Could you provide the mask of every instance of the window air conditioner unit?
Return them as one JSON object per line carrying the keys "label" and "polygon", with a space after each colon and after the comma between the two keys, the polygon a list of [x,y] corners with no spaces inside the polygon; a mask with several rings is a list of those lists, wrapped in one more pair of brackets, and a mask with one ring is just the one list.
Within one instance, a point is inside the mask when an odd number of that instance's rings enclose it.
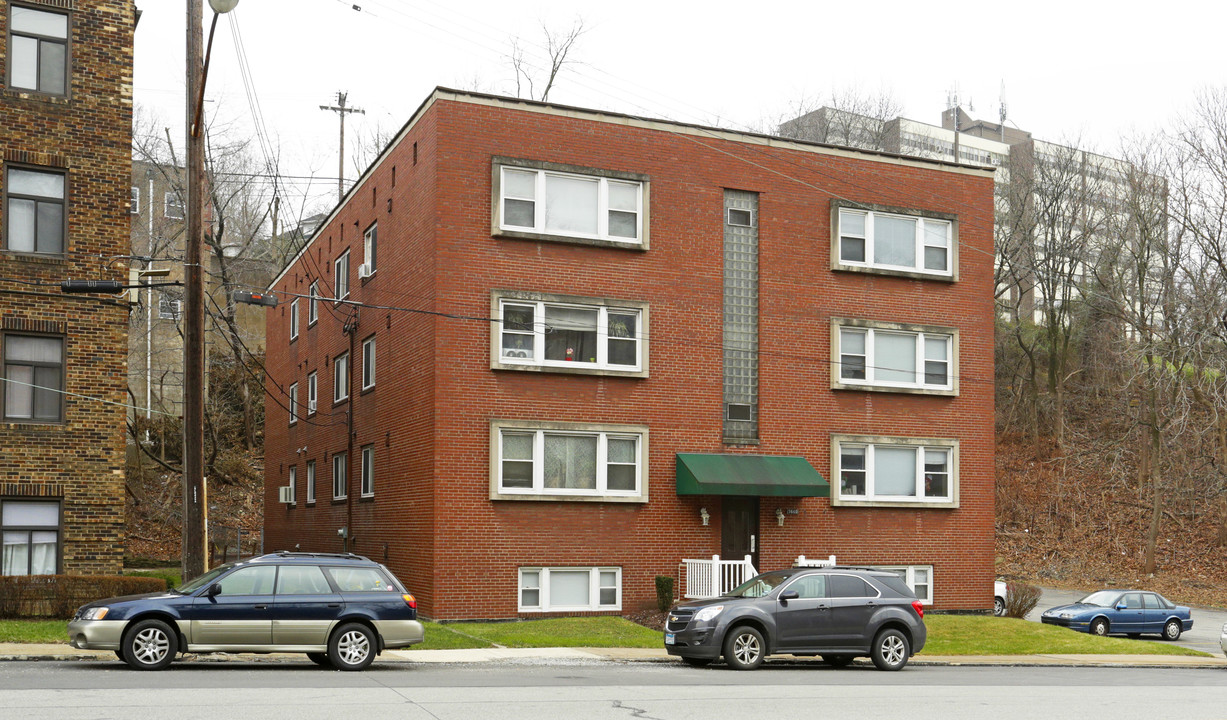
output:
{"label": "window air conditioner unit", "polygon": [[370,264],[364,263],[359,266],[358,271],[358,275],[360,279],[364,279],[369,277],[373,274],[373,270]]}
{"label": "window air conditioner unit", "polygon": [[290,486],[282,486],[278,488],[279,492],[279,502],[283,504],[289,504],[293,502],[293,488]]}
{"label": "window air conditioner unit", "polygon": [[308,403],[308,413],[312,413],[316,412],[317,408],[317,400],[312,399]]}

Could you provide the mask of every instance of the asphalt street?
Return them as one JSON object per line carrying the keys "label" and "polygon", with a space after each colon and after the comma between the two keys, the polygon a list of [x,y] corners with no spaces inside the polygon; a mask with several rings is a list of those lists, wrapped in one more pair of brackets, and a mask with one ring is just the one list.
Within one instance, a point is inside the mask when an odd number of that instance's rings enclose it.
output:
{"label": "asphalt street", "polygon": [[379,662],[363,673],[343,673],[298,663],[185,663],[157,673],[133,672],[113,662],[0,662],[0,702],[5,720],[79,720],[121,717],[215,718],[237,716],[276,720],[302,720],[371,717],[447,720],[497,717],[501,720],[539,720],[552,718],[689,720],[740,717],[813,717],[818,708],[823,717],[901,716],[917,720],[1018,719],[1082,717],[1202,719],[1227,717],[1227,678],[1223,669],[1173,669],[911,666],[898,673],[882,673],[866,665],[837,670],[819,664],[773,663],[756,672],[737,672],[720,667],[692,669],[676,664],[538,660],[456,666]]}
{"label": "asphalt street", "polygon": [[[1220,640],[1222,628],[1227,621],[1227,611],[1192,607],[1192,616],[1194,623],[1193,629],[1183,634],[1176,644],[1219,656],[1223,655]],[[1049,608],[1075,602],[1089,593],[1049,588],[1041,588],[1043,594],[1039,603],[1026,619],[1038,622],[1043,611]],[[1143,635],[1141,639],[1145,641],[1166,642],[1153,635]],[[1182,603],[1179,597],[1166,598],[1175,603]],[[1226,710],[1223,717],[1227,717]]]}

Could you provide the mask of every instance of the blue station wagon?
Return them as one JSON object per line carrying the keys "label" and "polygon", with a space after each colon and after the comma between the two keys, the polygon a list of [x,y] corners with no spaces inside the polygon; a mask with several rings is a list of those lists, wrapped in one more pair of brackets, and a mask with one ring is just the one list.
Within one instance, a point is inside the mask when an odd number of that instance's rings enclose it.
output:
{"label": "blue station wagon", "polygon": [[1072,604],[1051,608],[1041,615],[1041,622],[1063,626],[1097,635],[1124,634],[1135,637],[1145,633],[1161,634],[1164,639],[1174,641],[1194,626],[1190,608],[1173,604],[1158,593],[1134,590],[1103,590],[1091,594]]}
{"label": "blue station wagon", "polygon": [[349,671],[365,669],[382,650],[407,647],[424,639],[423,625],[417,620],[416,601],[385,566],[355,554],[280,553],[265,555],[217,567],[181,587],[167,592],[120,597],[93,602],[79,608],[68,625],[69,642],[74,648],[111,650],[134,669],[155,670],[168,666],[178,653],[229,652],[303,652],[315,663]]}

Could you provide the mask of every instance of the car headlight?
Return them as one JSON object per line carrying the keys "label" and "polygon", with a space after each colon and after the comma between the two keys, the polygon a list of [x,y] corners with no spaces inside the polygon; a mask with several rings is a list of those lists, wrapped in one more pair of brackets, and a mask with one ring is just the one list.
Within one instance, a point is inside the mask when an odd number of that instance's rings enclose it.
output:
{"label": "car headlight", "polygon": [[724,608],[723,605],[717,605],[704,608],[698,611],[694,617],[695,621],[700,622],[710,621],[718,616]]}
{"label": "car headlight", "polygon": [[1066,613],[1061,613],[1060,616],[1063,619],[1072,619],[1074,616],[1074,614],[1069,612],[1064,612]]}
{"label": "car headlight", "polygon": [[1227,634],[1227,623],[1225,623],[1222,630],[1223,634]]}
{"label": "car headlight", "polygon": [[100,620],[104,618],[109,611],[109,607],[95,607],[87,610],[81,615],[81,619],[86,620]]}

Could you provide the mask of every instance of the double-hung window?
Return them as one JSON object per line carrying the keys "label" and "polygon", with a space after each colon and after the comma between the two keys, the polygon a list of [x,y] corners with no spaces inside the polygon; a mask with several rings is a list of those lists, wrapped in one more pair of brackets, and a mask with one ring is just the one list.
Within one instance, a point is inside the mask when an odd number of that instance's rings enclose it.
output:
{"label": "double-hung window", "polygon": [[951,395],[957,394],[957,383],[954,377],[957,333],[955,329],[842,319],[836,318],[834,332],[832,388],[932,393]]}
{"label": "double-hung window", "polygon": [[361,487],[360,491],[362,497],[369,497],[374,495],[374,445],[369,445],[362,448],[361,453]]}
{"label": "double-hung window", "polygon": [[288,478],[288,486],[290,489],[289,505],[296,505],[297,467],[298,466],[290,466]]}
{"label": "double-hung window", "polygon": [[834,266],[838,269],[857,269],[954,277],[955,223],[948,215],[940,218],[849,207],[839,207],[835,215],[836,219],[833,253],[837,259]]}
{"label": "double-hung window", "polygon": [[374,387],[375,383],[376,341],[374,335],[363,342],[362,346],[363,352],[362,377],[362,390],[367,390]]}
{"label": "double-hung window", "polygon": [[621,567],[525,567],[519,569],[519,611],[524,612],[603,611],[621,609]]}
{"label": "double-hung window", "polygon": [[164,297],[159,298],[159,318],[163,319],[178,320],[181,313],[181,301]]}
{"label": "double-hung window", "polygon": [[293,341],[298,337],[299,331],[299,317],[298,308],[299,302],[296,297],[290,304],[289,308],[290,318],[290,340]]}
{"label": "double-hung window", "polygon": [[140,214],[140,188],[137,186],[131,186],[130,214]]}
{"label": "double-hung window", "polygon": [[624,305],[586,304],[582,298],[515,299],[496,296],[499,319],[495,366],[506,370],[521,367],[544,368],[575,371],[602,371],[646,375],[646,337],[647,305],[642,303],[628,303]]}
{"label": "double-hung window", "polygon": [[349,264],[350,252],[347,250],[334,261],[334,278],[335,292],[334,299],[338,301],[345,299],[349,294]]}
{"label": "double-hung window", "polygon": [[68,62],[69,18],[67,14],[46,11],[10,4],[11,11],[9,19],[9,83],[12,88],[56,95],[67,95]]}
{"label": "double-hung window", "polygon": [[517,423],[508,421],[494,423],[494,451],[498,460],[491,495],[499,499],[523,499],[534,496],[558,499],[591,497],[629,501],[647,501],[645,464],[647,428],[626,426],[597,427],[563,423]]}
{"label": "double-hung window", "polygon": [[862,436],[834,436],[833,441],[834,475],[840,479],[832,505],[873,504],[921,504],[937,506],[957,506],[957,441],[945,439],[886,438]]}
{"label": "double-hung window", "polygon": [[60,504],[56,502],[15,500],[0,500],[0,536],[2,540],[2,558],[0,562],[0,575],[57,575],[60,537]]}
{"label": "double-hung window", "polygon": [[64,339],[59,337],[29,336],[10,334],[3,335],[3,377],[4,419],[11,421],[56,422],[62,420],[63,408],[62,394],[64,390]]}
{"label": "double-hung window", "polygon": [[933,592],[932,581],[933,567],[929,565],[914,565],[910,566],[875,566],[874,569],[895,573],[910,588],[921,602],[927,605],[933,603]]}
{"label": "double-hung window", "polygon": [[377,224],[373,224],[364,232],[364,240],[363,244],[364,248],[363,260],[366,267],[366,272],[368,276],[374,274],[376,269],[377,253]]}
{"label": "double-hung window", "polygon": [[306,502],[310,504],[316,501],[316,460],[308,460],[306,464]]}
{"label": "double-hung window", "polygon": [[349,398],[349,356],[347,352],[346,354],[335,357],[333,366],[334,388],[334,402],[340,402]]}
{"label": "double-hung window", "polygon": [[316,414],[318,405],[318,375],[317,371],[312,371],[307,378],[307,412],[308,416]]}
{"label": "double-hung window", "polygon": [[333,500],[345,499],[347,496],[347,471],[348,469],[346,452],[338,452],[333,455]]}
{"label": "double-hung window", "polygon": [[297,422],[298,418],[298,383],[294,383],[289,386],[289,424],[293,424]]}
{"label": "double-hung window", "polygon": [[183,219],[185,215],[184,202],[178,191],[169,191],[164,194],[164,217],[170,219]]}
{"label": "double-hung window", "polygon": [[517,232],[617,245],[646,245],[646,176],[627,173],[615,173],[553,164],[503,160],[496,160],[496,175],[499,191],[497,229],[503,232]]}
{"label": "double-hung window", "polygon": [[319,280],[312,282],[309,287],[309,296],[307,320],[309,327],[318,321],[318,316]]}
{"label": "double-hung window", "polygon": [[66,175],[62,172],[48,171],[9,166],[6,172],[5,192],[6,198],[6,220],[5,248],[12,252],[48,255],[63,255],[65,247]]}

